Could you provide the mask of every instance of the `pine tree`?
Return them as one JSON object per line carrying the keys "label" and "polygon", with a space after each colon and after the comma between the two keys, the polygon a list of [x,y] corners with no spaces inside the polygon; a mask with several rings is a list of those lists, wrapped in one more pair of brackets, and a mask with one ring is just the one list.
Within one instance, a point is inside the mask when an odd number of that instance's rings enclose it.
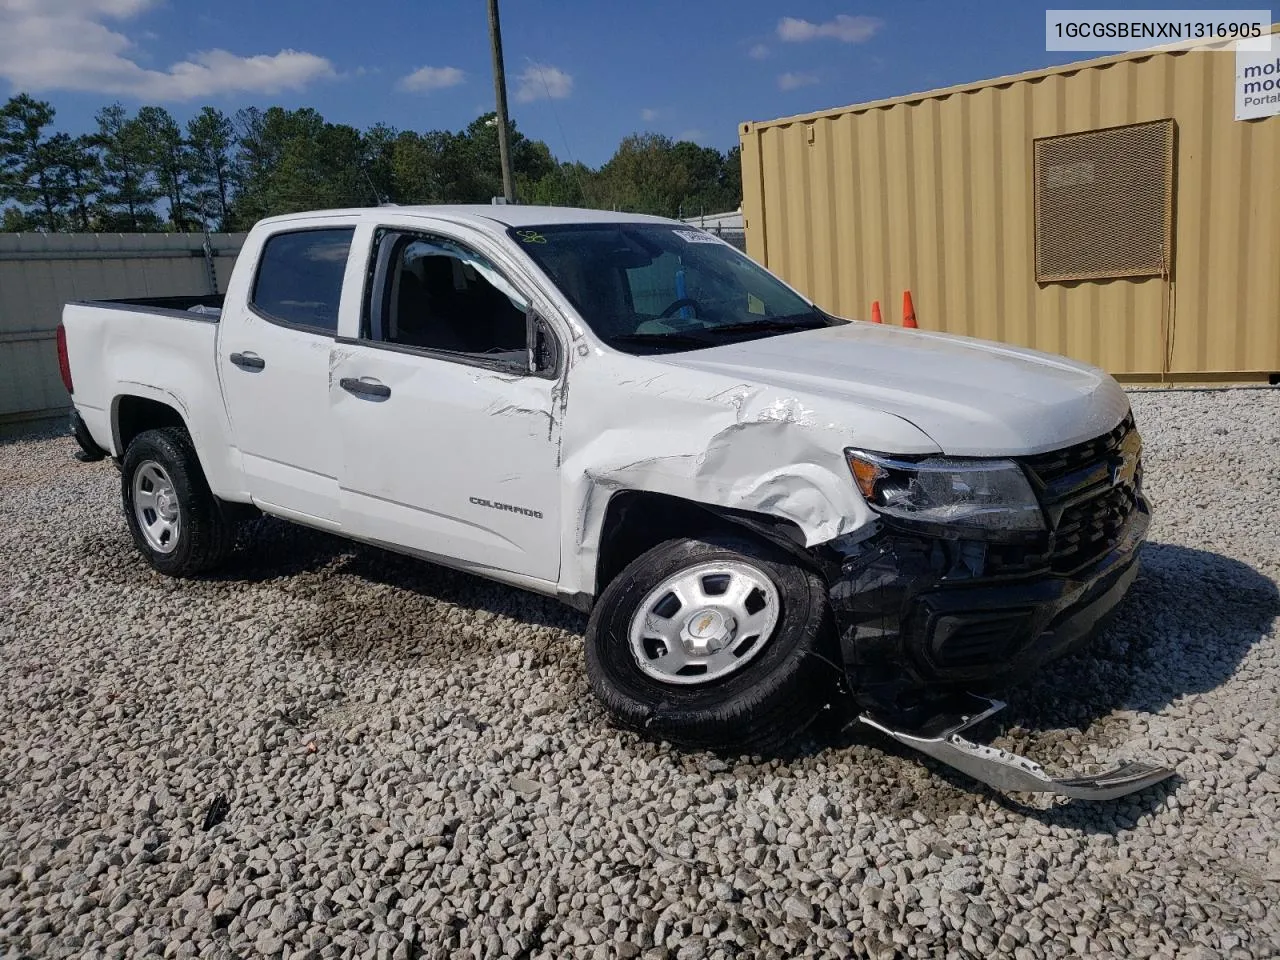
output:
{"label": "pine tree", "polygon": [[64,133],[59,133],[50,140],[50,151],[65,186],[66,204],[65,219],[70,229],[86,232],[92,228],[91,212],[94,199],[100,187],[100,163],[89,137],[84,136],[73,138]]}
{"label": "pine tree", "polygon": [[231,120],[216,108],[206,106],[187,123],[187,140],[190,151],[190,189],[193,208],[206,227],[213,225],[218,229],[227,229],[234,169],[233,150],[235,143],[235,134]]}
{"label": "pine tree", "polygon": [[182,135],[182,130],[168,111],[161,107],[144,106],[139,111],[135,121],[140,129],[148,168],[168,206],[170,223],[179,232],[190,228],[187,204],[187,190],[191,166],[189,148]]}
{"label": "pine tree", "polygon": [[102,154],[102,189],[99,195],[99,214],[105,229],[139,232],[160,227],[160,220],[153,207],[159,195],[152,182],[148,165],[148,145],[146,131],[135,118],[130,118],[122,105],[118,102],[99,111],[96,116],[98,131],[92,139]]}
{"label": "pine tree", "polygon": [[49,103],[21,94],[10,99],[0,110],[0,200],[12,200],[24,207],[36,207],[38,211],[33,217],[38,226],[51,232],[61,228],[68,192],[64,171],[57,162],[57,152],[51,141],[44,136],[44,129],[52,124],[56,112]]}

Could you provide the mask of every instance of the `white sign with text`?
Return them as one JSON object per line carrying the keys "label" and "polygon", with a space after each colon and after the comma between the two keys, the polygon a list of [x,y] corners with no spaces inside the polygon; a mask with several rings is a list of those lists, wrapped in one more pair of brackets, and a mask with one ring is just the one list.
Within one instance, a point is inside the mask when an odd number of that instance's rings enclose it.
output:
{"label": "white sign with text", "polygon": [[1280,115],[1280,51],[1263,51],[1247,49],[1238,43],[1236,53],[1235,98],[1235,119],[1241,120]]}

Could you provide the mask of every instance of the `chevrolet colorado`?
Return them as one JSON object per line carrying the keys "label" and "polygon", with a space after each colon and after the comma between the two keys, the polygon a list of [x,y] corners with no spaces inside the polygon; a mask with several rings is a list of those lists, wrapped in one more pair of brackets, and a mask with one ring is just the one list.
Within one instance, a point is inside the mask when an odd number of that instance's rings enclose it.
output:
{"label": "chevrolet colorado", "polygon": [[161,574],[196,576],[227,558],[238,520],[259,511],[564,599],[590,614],[585,647],[589,685],[618,723],[687,746],[759,751],[794,735],[843,689],[866,723],[999,787],[1094,797],[1121,796],[1169,774],[1140,763],[1085,779],[1053,780],[1031,761],[967,741],[958,734],[1002,705],[981,695],[1025,676],[1086,640],[1132,582],[1150,513],[1141,491],[1140,440],[1123,390],[1100,370],[1032,350],[835,318],[715,236],[660,217],[515,205],[382,208],[304,213],[261,221],[247,237],[224,297],[68,303],[59,332],[59,354],[82,458],[114,457],[121,467],[125,519],[140,553]]}

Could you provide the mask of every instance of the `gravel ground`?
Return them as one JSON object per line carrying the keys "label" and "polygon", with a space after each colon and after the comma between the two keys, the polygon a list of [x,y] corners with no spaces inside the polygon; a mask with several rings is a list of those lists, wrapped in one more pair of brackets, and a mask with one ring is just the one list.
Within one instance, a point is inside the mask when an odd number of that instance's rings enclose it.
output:
{"label": "gravel ground", "polygon": [[[579,648],[584,619],[554,602],[267,520],[222,579],[180,583],[152,574],[133,550],[120,515],[115,467],[74,463],[67,438],[35,438],[0,446],[0,956],[544,957],[937,956],[1263,957],[1280,955],[1280,645],[1276,624],[1280,565],[1280,391],[1136,392],[1133,403],[1147,442],[1147,485],[1158,510],[1142,574],[1116,622],[1091,650],[1018,691],[989,735],[1058,769],[1139,757],[1174,766],[1178,779],[1114,804],[1013,802],[866,734],[818,731],[788,757],[754,761],[687,755],[611,730],[587,691]],[[206,809],[220,792],[231,804],[224,822],[204,831]]]}

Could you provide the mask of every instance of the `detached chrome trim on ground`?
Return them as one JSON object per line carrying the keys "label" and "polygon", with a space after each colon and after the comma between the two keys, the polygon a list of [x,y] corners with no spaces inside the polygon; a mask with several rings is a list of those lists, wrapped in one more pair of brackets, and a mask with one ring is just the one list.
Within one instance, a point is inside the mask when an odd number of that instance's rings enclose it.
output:
{"label": "detached chrome trim on ground", "polygon": [[859,721],[998,790],[1016,792],[1051,793],[1073,799],[1104,801],[1123,797],[1164,781],[1173,775],[1173,770],[1146,763],[1130,761],[1098,774],[1060,778],[1051,777],[1040,765],[1029,759],[1002,749],[971,742],[958,734],[1006,708],[1003,701],[970,695],[976,711],[933,720],[928,729],[911,731],[895,728],[866,714],[860,715]]}

